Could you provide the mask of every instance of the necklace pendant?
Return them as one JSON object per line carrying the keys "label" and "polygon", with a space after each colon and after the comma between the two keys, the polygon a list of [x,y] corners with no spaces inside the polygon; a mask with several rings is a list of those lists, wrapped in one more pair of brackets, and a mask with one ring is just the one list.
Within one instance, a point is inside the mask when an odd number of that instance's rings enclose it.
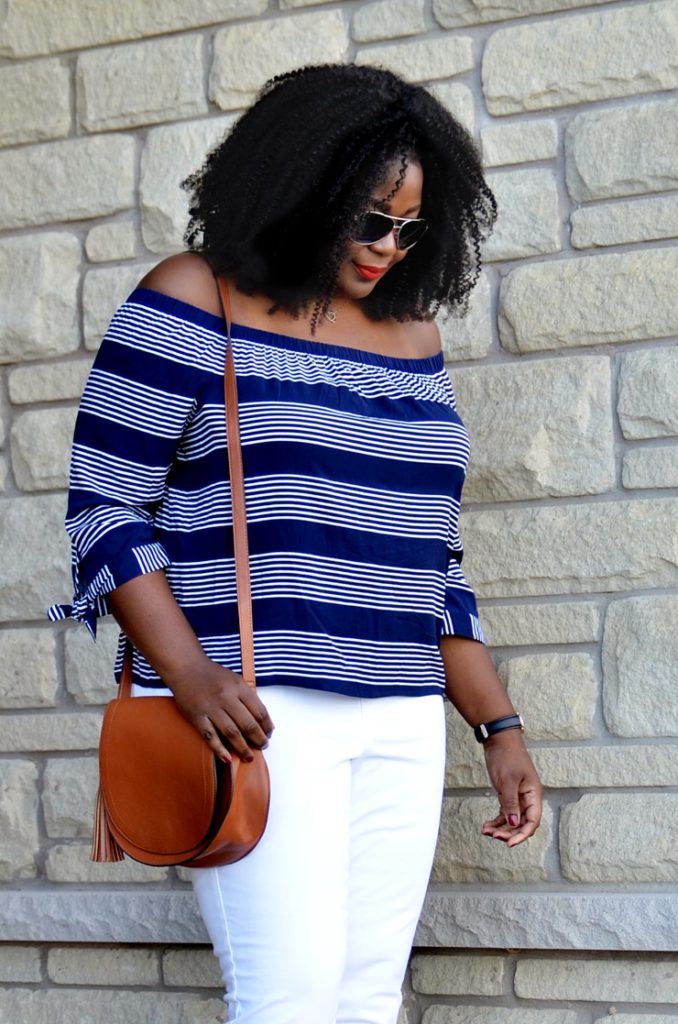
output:
{"label": "necklace pendant", "polygon": [[329,309],[325,311],[324,315],[327,320],[332,323],[335,323],[337,319],[337,315],[336,311],[332,309]]}

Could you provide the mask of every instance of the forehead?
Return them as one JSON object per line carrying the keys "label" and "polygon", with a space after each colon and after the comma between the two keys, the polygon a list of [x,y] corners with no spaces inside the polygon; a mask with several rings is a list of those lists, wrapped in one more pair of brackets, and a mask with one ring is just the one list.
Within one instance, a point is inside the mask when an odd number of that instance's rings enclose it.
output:
{"label": "forehead", "polygon": [[405,204],[407,208],[421,203],[423,182],[423,170],[420,163],[413,158],[408,158],[407,165],[404,176],[397,184],[401,174],[401,164],[399,160],[393,162],[387,169],[383,180],[373,190],[373,197],[376,202],[388,206]]}

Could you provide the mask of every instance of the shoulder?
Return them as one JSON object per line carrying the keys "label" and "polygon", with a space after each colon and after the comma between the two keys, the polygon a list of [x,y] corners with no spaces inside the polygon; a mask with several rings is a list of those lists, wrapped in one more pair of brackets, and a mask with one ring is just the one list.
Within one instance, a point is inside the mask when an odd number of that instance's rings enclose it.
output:
{"label": "shoulder", "polygon": [[222,312],[216,283],[210,267],[205,258],[194,252],[183,252],[164,259],[142,278],[137,287],[149,289],[190,304],[218,316],[222,316]]}
{"label": "shoulder", "polygon": [[425,321],[406,321],[402,325],[405,331],[408,342],[417,353],[423,357],[436,355],[441,349],[441,342],[439,330],[435,320]]}

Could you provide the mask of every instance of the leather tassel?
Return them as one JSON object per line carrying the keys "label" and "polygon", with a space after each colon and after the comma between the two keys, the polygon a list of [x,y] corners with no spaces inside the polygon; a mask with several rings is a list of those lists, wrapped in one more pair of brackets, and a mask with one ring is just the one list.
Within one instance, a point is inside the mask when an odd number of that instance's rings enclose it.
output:
{"label": "leather tassel", "polygon": [[97,793],[94,820],[94,825],[92,841],[91,860],[97,862],[115,862],[124,860],[124,852],[111,832],[105,805],[100,786]]}

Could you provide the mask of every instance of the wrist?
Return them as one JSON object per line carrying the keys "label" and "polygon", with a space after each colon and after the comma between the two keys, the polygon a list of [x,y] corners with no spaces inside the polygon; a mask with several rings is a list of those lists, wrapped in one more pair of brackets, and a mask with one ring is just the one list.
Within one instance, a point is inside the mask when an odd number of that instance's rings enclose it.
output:
{"label": "wrist", "polygon": [[478,742],[485,743],[493,736],[506,732],[519,730],[521,734],[524,731],[524,722],[522,716],[518,713],[512,710],[504,715],[492,720],[481,723],[474,727],[474,734]]}

